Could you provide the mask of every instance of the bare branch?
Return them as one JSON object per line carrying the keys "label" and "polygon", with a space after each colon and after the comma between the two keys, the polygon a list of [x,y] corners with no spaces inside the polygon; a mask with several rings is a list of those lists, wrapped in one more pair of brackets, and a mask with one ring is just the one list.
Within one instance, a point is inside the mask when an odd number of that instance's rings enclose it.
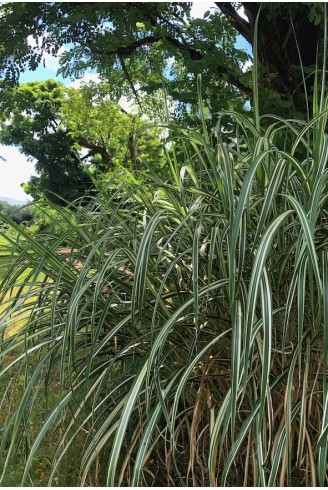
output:
{"label": "bare branch", "polygon": [[119,58],[123,71],[128,82],[135,97],[140,108],[140,109],[142,108],[141,105],[137,92],[132,81],[126,66],[125,63],[124,59],[122,55],[119,55]]}

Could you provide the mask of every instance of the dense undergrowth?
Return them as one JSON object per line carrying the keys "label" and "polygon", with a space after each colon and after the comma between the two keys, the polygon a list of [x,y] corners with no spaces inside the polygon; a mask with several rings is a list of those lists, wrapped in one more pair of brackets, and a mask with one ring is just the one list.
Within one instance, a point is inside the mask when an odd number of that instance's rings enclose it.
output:
{"label": "dense undergrowth", "polygon": [[[7,414],[1,440],[3,481],[14,462],[21,461],[24,484],[38,484],[36,473],[40,458],[51,448],[42,462],[43,479],[54,485],[70,484],[75,485],[115,485],[199,486],[212,485],[307,486],[326,485],[328,416],[327,377],[328,343],[328,248],[327,177],[328,137],[325,132],[328,102],[315,91],[313,119],[308,123],[268,116],[254,123],[233,111],[222,116],[235,121],[236,137],[229,143],[223,141],[220,125],[212,135],[207,132],[205,120],[200,131],[172,127],[173,140],[168,156],[172,177],[165,183],[155,176],[147,188],[137,186],[127,195],[104,187],[92,201],[57,211],[62,217],[34,238],[14,224],[19,235],[12,244],[16,259],[2,281],[0,302],[11,292],[13,297],[1,314],[2,331],[0,384],[13,387],[18,376],[22,395],[12,398],[8,387],[2,397],[3,413]],[[12,313],[28,303],[29,317],[24,327],[13,335],[5,335]],[[174,147],[184,154],[182,166],[175,157]],[[23,282],[18,279],[27,267],[29,271]]]}

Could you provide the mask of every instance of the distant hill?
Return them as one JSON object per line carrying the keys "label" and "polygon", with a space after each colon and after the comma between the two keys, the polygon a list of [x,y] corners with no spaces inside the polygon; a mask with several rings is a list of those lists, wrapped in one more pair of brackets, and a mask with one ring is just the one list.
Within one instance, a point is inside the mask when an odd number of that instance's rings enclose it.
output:
{"label": "distant hill", "polygon": [[28,202],[27,200],[23,201],[24,200],[19,200],[3,196],[0,196],[0,201],[5,201],[12,205],[22,205],[22,206],[27,204]]}

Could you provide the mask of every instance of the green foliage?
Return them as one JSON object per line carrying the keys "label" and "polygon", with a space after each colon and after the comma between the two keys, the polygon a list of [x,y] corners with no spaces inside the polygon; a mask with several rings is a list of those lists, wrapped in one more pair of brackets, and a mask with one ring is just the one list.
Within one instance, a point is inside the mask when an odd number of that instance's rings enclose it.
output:
{"label": "green foliage", "polygon": [[13,87],[4,84],[0,116],[3,124],[0,133],[0,143],[17,146],[25,155],[36,160],[35,168],[39,176],[33,176],[24,187],[25,192],[36,198],[45,196],[55,203],[67,203],[84,195],[88,189],[93,188],[93,174],[99,172],[103,180],[108,180],[113,173],[124,172],[123,179],[127,185],[143,177],[136,174],[141,171],[146,172],[150,162],[157,162],[153,170],[160,172],[163,166],[162,145],[158,131],[136,114],[128,114],[116,103],[111,100],[108,86],[104,84],[84,86],[80,89],[66,88],[53,79],[45,82],[33,82]]}
{"label": "green foliage", "polygon": [[[304,119],[307,115],[306,90],[312,96],[313,75],[303,78],[301,65],[312,74],[323,49],[323,5],[315,2],[292,3],[288,2],[270,3],[251,2],[239,3],[219,2],[201,19],[193,19],[190,15],[190,3],[173,2],[139,3],[118,6],[111,2],[77,3],[40,2],[37,6],[27,3],[7,2],[1,7],[0,28],[0,68],[7,81],[15,84],[21,71],[34,68],[43,61],[46,53],[58,55],[60,50],[61,73],[66,76],[81,76],[87,68],[97,70],[105,80],[109,82],[117,100],[123,95],[133,97],[142,105],[142,91],[152,93],[162,87],[164,81],[169,94],[177,104],[176,111],[178,118],[187,118],[191,111],[197,111],[196,80],[198,74],[202,73],[204,98],[212,114],[232,108],[241,111],[246,100],[252,99],[251,71],[243,69],[245,62],[251,58],[244,51],[235,47],[237,35],[241,35],[252,46],[256,17],[260,12],[259,49],[261,107],[263,111],[289,117],[301,112]],[[238,12],[241,7],[245,10],[246,19]]]}
{"label": "green foliage", "polygon": [[145,173],[148,166],[153,167],[152,170],[160,173],[164,164],[163,149],[163,144],[160,138],[161,132],[147,120],[142,120],[136,111],[129,113],[118,104],[111,99],[109,85],[104,83],[100,84],[91,83],[83,86],[78,90],[67,88],[61,111],[62,122],[69,130],[69,134],[76,143],[78,149],[89,149],[87,158],[94,168],[100,171],[99,177],[106,181],[118,173],[123,172],[123,178],[126,183],[135,183],[137,179],[143,180],[141,172]]}
{"label": "green foliage", "polygon": [[17,146],[27,156],[36,160],[35,168],[41,177],[33,177],[24,189],[36,199],[44,195],[55,202],[59,202],[63,199],[69,201],[81,196],[93,184],[87,174],[83,172],[83,168],[79,159],[74,150],[74,141],[68,133],[67,128],[63,127],[60,120],[60,110],[64,96],[64,87],[54,80],[48,80],[44,82],[33,82],[15,87],[4,85],[1,104],[1,117],[2,125],[0,133],[1,144]]}
{"label": "green foliage", "polygon": [[[28,304],[29,318],[24,328],[1,342],[2,380],[6,373],[21,371],[25,376],[23,394],[7,419],[2,439],[4,477],[19,446],[27,456],[24,479],[33,478],[37,456],[43,453],[50,438],[57,448],[46,472],[50,483],[60,478],[62,464],[76,442],[82,451],[76,461],[74,484],[185,486],[257,486],[314,486],[327,484],[327,331],[327,195],[327,136],[322,129],[326,127],[328,100],[315,92],[315,116],[311,122],[285,121],[273,115],[264,129],[235,111],[222,116],[236,119],[237,133],[230,143],[223,142],[219,127],[216,134],[207,134],[205,114],[201,106],[202,132],[176,127],[168,158],[172,174],[170,182],[154,176],[148,191],[141,185],[129,193],[111,192],[106,186],[90,203],[60,210],[47,229],[35,239],[12,223],[20,235],[13,246],[18,260],[2,282],[2,297],[12,290],[13,303],[1,314],[1,328],[5,334],[12,309]],[[44,420],[36,421],[32,432],[30,422],[35,420],[39,402],[51,393],[57,396],[54,405],[47,407]],[[31,266],[30,289],[21,291],[17,273]],[[290,134],[288,146],[279,147],[280,133]],[[182,166],[175,158],[175,147],[185,154]],[[67,225],[59,231],[60,220]],[[45,280],[37,279],[42,270]]]}
{"label": "green foliage", "polygon": [[6,215],[6,216],[10,216],[15,223],[30,222],[34,219],[34,210],[32,206],[12,205],[5,201],[0,201],[0,211]]}

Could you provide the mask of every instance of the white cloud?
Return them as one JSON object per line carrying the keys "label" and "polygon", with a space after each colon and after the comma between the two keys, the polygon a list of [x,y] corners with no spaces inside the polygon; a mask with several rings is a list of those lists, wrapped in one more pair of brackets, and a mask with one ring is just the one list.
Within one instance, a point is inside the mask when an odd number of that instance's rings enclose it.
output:
{"label": "white cloud", "polygon": [[[56,56],[51,55],[50,53],[44,52],[42,56],[42,59],[46,68],[51,71],[57,73],[58,70],[60,66],[59,63],[60,56],[67,50],[65,47],[61,47],[58,51]],[[32,47],[42,46],[42,37],[39,37],[37,41],[31,34],[27,39],[28,45]]]}
{"label": "white cloud", "polygon": [[197,2],[193,2],[191,10],[191,16],[194,18],[203,18],[205,12],[212,9],[216,7],[214,2],[203,1],[199,1]]}
{"label": "white cloud", "polygon": [[[137,108],[137,106],[134,96],[133,99],[129,99],[125,96],[122,96],[118,102],[121,107],[127,112],[131,112],[133,110]],[[137,83],[133,86],[135,90],[138,94],[139,99],[142,99],[144,92],[140,92],[140,85],[141,84]]]}
{"label": "white cloud", "polygon": [[60,55],[66,51],[68,51],[64,48],[60,48],[57,54],[57,57],[53,56],[52,55],[48,53],[44,53],[43,56],[44,64],[47,69],[54,72],[57,72],[60,67],[59,60],[60,59]]}
{"label": "white cloud", "polygon": [[100,83],[100,79],[98,74],[86,73],[80,78],[75,80],[67,85],[69,87],[75,88],[76,89],[80,88],[82,84],[86,84],[91,82],[98,83],[96,84]]}
{"label": "white cloud", "polygon": [[29,35],[27,38],[27,44],[33,48],[38,46],[41,42],[42,44],[42,39],[40,36],[37,41],[32,35]]}
{"label": "white cloud", "polygon": [[119,104],[126,112],[130,112],[134,109],[135,105],[134,101],[129,100],[126,96],[124,96],[119,100]]}
{"label": "white cloud", "polygon": [[0,196],[12,198],[12,199],[23,200],[31,199],[31,197],[25,194],[21,186],[22,183],[26,183],[32,175],[35,175],[34,163],[27,161],[27,157],[23,155],[14,147],[0,146],[0,156],[6,159],[6,161],[0,160]]}
{"label": "white cloud", "polygon": [[244,7],[242,6],[240,6],[240,7],[236,9],[239,16],[241,17],[248,22],[249,20],[245,13]]}
{"label": "white cloud", "polygon": [[242,71],[245,72],[249,70],[251,67],[252,69],[253,64],[252,60],[248,59],[244,64],[242,68]]}

